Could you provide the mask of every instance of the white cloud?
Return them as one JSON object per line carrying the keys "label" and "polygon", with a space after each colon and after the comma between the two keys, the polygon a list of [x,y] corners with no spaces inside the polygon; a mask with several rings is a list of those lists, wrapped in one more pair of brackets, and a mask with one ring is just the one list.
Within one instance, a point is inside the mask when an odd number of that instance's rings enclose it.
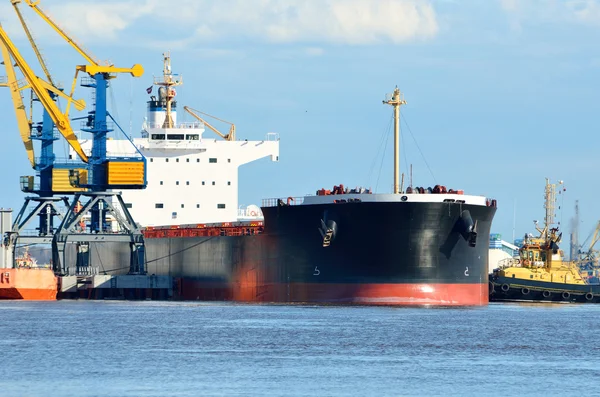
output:
{"label": "white cloud", "polygon": [[[52,2],[48,0],[41,3],[67,30],[87,41],[124,41],[136,39],[139,45],[149,45],[152,40],[171,41],[184,45],[211,42],[239,42],[247,40],[263,41],[273,43],[296,43],[317,44],[330,43],[352,45],[362,45],[376,43],[400,43],[412,40],[423,40],[433,38],[439,30],[434,8],[429,0],[181,0],[162,1],[156,0],[112,0],[93,2],[89,0]],[[144,30],[145,37],[134,36],[139,28]]]}
{"label": "white cloud", "polygon": [[309,56],[320,56],[324,54],[325,52],[323,48],[315,47],[309,47],[305,49],[305,54]]}
{"label": "white cloud", "polygon": [[554,23],[581,23],[600,26],[600,0],[531,0],[527,1],[519,0],[499,0],[501,7],[507,14],[512,27],[520,28],[524,24],[540,21]]}
{"label": "white cloud", "polygon": [[600,2],[592,0],[585,0],[581,1],[570,1],[569,5],[575,17],[580,21],[589,24],[596,25],[600,25]]}

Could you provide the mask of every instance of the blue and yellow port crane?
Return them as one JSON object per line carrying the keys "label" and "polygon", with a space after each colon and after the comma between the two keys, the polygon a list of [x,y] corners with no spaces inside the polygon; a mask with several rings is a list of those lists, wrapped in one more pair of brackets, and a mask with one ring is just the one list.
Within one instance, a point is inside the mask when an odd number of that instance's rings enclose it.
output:
{"label": "blue and yellow port crane", "polygon": [[[146,160],[139,150],[135,156],[107,156],[107,134],[112,130],[112,123],[118,125],[107,110],[107,90],[109,81],[121,73],[127,73],[139,78],[143,73],[143,67],[137,64],[129,68],[119,68],[109,63],[101,64],[73,39],[39,7],[39,1],[22,0],[30,7],[55,31],[85,59],[86,64],[77,66],[70,94],[65,94],[51,83],[39,78],[29,66],[0,24],[0,42],[8,55],[3,54],[11,64],[13,59],[28,83],[27,88],[31,88],[44,108],[45,114],[81,160],[82,169],[68,169],[71,188],[76,192],[75,196],[61,223],[53,237],[53,249],[60,242],[63,248],[57,248],[58,255],[53,252],[53,258],[58,271],[65,271],[64,260],[62,266],[59,256],[64,253],[64,248],[68,240],[86,244],[92,240],[80,235],[82,231],[106,236],[104,241],[128,241],[132,249],[132,272],[143,272],[143,237],[139,228],[130,215],[119,193],[112,189],[143,189],[146,185]],[[73,129],[69,115],[70,106],[73,102],[78,109],[82,103],[72,100],[80,71],[90,76],[81,79],[82,86],[94,89],[94,101],[93,108],[83,120],[81,131],[92,133],[92,146],[90,154],[84,151]],[[31,130],[32,123],[23,112],[18,112],[21,133],[30,157],[31,136],[24,136],[23,131]],[[47,74],[48,80],[52,81],[50,75],[17,7],[21,0],[11,0],[24,27],[36,54]],[[14,74],[10,77],[15,108],[24,108],[20,94]],[[59,95],[67,98],[67,106],[64,112],[58,107],[54,95]],[[111,214],[119,226],[120,234],[115,232],[107,222],[107,214]],[[77,229],[85,219],[89,222],[83,231]],[[80,202],[84,196],[90,197],[89,201],[81,206]],[[27,120],[27,127],[22,121]]]}

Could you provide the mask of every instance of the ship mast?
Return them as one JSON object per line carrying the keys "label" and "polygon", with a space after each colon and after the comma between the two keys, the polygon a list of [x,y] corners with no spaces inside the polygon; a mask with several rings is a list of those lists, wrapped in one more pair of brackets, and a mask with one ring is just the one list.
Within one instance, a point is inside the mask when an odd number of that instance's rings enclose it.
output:
{"label": "ship mast", "polygon": [[165,53],[163,53],[164,61],[163,75],[162,82],[160,78],[154,78],[154,84],[166,88],[166,95],[164,99],[166,102],[166,113],[164,122],[162,128],[174,128],[174,125],[172,115],[172,103],[176,94],[174,87],[183,84],[182,80],[180,76],[174,76],[172,73],[171,66],[170,51]]}
{"label": "ship mast", "polygon": [[[554,225],[556,194],[556,184],[551,184],[548,178],[546,178],[545,195],[544,207],[546,212],[545,217],[544,224],[544,228],[540,229],[536,227],[541,234],[543,239],[547,239],[549,235],[549,231],[553,223]],[[559,184],[562,185],[563,181],[559,181]]]}
{"label": "ship mast", "polygon": [[399,181],[400,175],[400,159],[399,157],[400,153],[399,149],[400,139],[399,133],[400,127],[400,106],[407,104],[400,92],[397,86],[389,99],[383,101],[383,104],[387,104],[393,106],[394,110],[394,190],[394,194],[400,194],[400,185]]}

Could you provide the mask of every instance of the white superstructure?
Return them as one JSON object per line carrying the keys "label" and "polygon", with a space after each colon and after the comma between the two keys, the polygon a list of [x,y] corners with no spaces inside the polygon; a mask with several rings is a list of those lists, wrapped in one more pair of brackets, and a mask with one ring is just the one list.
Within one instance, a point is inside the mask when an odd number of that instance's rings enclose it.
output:
{"label": "white superstructure", "polygon": [[[269,156],[272,161],[279,161],[279,136],[274,133],[267,133],[262,141],[235,140],[234,133],[224,139],[205,136],[205,123],[201,121],[189,123],[177,123],[174,85],[181,85],[181,79],[171,73],[169,54],[164,54],[165,66],[163,80],[153,82],[160,86],[157,99],[153,95],[148,103],[148,113],[142,129],[142,137],[133,139],[134,148],[127,139],[107,141],[108,156],[135,154],[136,147],[147,159],[147,188],[142,190],[128,190],[121,194],[135,221],[143,226],[155,226],[233,222],[241,220],[262,219],[259,206],[253,205],[238,209],[238,166]],[[82,147],[86,153],[90,153],[92,142],[83,140]]]}

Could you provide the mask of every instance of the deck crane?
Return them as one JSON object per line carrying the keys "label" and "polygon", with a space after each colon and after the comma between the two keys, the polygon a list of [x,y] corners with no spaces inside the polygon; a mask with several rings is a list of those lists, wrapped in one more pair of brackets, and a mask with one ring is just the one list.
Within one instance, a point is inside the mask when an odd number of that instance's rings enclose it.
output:
{"label": "deck crane", "polygon": [[[107,102],[106,93],[109,81],[119,73],[128,73],[135,77],[143,75],[142,65],[135,65],[130,68],[119,68],[109,64],[102,65],[70,37],[38,6],[39,1],[24,0],[39,16],[86,60],[87,64],[77,66],[75,75],[69,96],[73,96],[79,72],[87,73],[90,77],[82,79],[82,86],[94,89],[94,108],[84,119],[81,130],[93,134],[91,153],[89,157],[83,150],[73,130],[68,115],[71,102],[67,103],[67,109],[63,114],[44,89],[40,79],[34,74],[0,26],[0,39],[5,45],[59,131],[65,138],[73,150],[86,165],[84,172],[76,170],[71,173],[69,180],[72,186],[86,191],[77,192],[58,229],[53,236],[53,260],[55,271],[63,274],[69,270],[66,265],[66,242],[76,242],[79,248],[99,239],[106,242],[129,242],[131,250],[130,273],[144,273],[144,262],[143,235],[129,213],[119,193],[111,189],[143,189],[146,184],[146,165],[144,156],[138,151],[138,155],[127,157],[108,157],[106,145],[108,131],[112,131],[112,126],[108,123],[109,118],[118,125],[107,110]],[[109,213],[118,224],[119,232],[115,233],[106,220]],[[90,222],[82,234],[79,226],[89,213]],[[79,253],[88,252],[87,259],[82,262],[82,266],[88,267],[89,249],[79,250]],[[77,211],[83,196],[89,197],[89,201]],[[19,0],[12,0],[13,4],[22,2]]]}
{"label": "deck crane", "polygon": [[[235,141],[235,125],[232,123],[221,119],[211,115],[191,108],[187,106],[184,106],[184,110],[199,121],[203,123],[207,127],[227,141]],[[228,134],[224,134],[219,131],[205,120],[206,119],[201,118],[198,114],[202,114],[206,116],[210,117],[222,122],[226,123],[230,125],[230,129]]]}

